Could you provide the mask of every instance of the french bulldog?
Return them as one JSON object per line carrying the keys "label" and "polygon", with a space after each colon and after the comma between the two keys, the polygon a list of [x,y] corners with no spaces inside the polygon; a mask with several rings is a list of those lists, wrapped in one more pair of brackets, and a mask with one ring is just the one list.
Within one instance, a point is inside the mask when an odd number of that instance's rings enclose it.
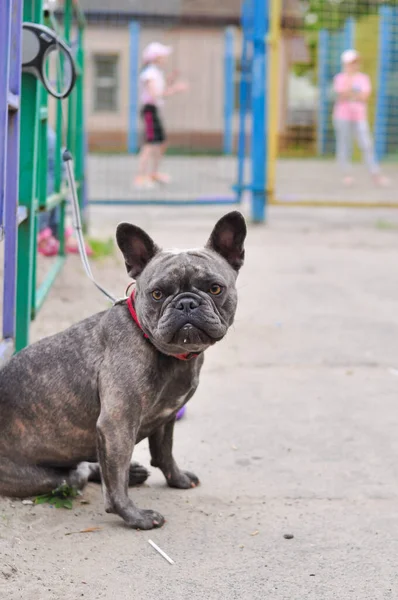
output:
{"label": "french bulldog", "polygon": [[41,340],[18,353],[0,370],[0,496],[25,497],[49,493],[64,482],[80,490],[90,480],[101,481],[106,512],[118,514],[129,527],[145,530],[161,526],[165,519],[156,511],[139,509],[128,496],[128,486],[141,483],[149,476],[145,468],[131,462],[134,446],[145,438],[149,438],[151,465],[161,469],[169,486],[184,489],[195,487],[200,482],[194,473],[181,470],[172,456],[173,434],[176,414],[194,394],[197,387],[206,349],[223,339],[233,322],[237,304],[236,278],[244,260],[245,220],[239,212],[231,212],[217,222],[204,249],[160,250],[148,234],[134,224],[122,223],[117,227],[116,238],[129,275],[137,281],[132,296],[115,304],[112,308],[81,321],[65,331]]}

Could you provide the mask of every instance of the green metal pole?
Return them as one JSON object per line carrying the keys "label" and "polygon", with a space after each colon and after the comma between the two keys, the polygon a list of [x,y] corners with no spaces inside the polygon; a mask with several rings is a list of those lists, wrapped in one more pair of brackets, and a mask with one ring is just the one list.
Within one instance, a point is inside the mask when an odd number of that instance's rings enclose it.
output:
{"label": "green metal pole", "polygon": [[75,122],[76,126],[75,137],[75,173],[76,179],[79,184],[78,191],[79,201],[81,212],[83,209],[84,195],[84,156],[85,148],[84,115],[84,32],[83,27],[79,27],[78,40],[77,61],[79,73],[76,85],[76,118]]}
{"label": "green metal pole", "polygon": [[[68,110],[67,127],[67,146],[74,157],[74,137],[75,109],[75,101],[76,87],[70,95],[67,101]],[[64,27],[64,34],[65,40],[70,46],[71,42],[72,25],[73,11],[72,0],[65,0]]]}
{"label": "green metal pole", "polygon": [[[62,107],[62,100],[57,100],[56,109],[56,135],[55,154],[56,152],[55,161],[55,193],[60,193],[62,182],[62,161],[63,139]],[[59,248],[59,255],[63,257],[65,256],[65,210],[66,201],[62,200],[59,206],[59,214],[58,231],[60,247]]]}
{"label": "green metal pole", "polygon": [[[32,74],[22,74],[21,103],[20,169],[19,176],[19,204],[27,208],[28,217],[18,228],[17,279],[16,324],[16,351],[22,350],[29,342],[29,332],[31,317],[34,262],[33,255],[36,251],[35,228],[35,205],[38,147],[39,99],[39,82]],[[41,0],[24,0],[23,21],[41,22]]]}
{"label": "green metal pole", "polygon": [[[67,105],[68,111],[67,111],[66,140],[66,147],[73,153],[73,128],[75,123],[73,105],[74,104],[75,90],[73,90],[67,101]],[[71,41],[72,24],[73,14],[73,5],[72,0],[65,0],[64,17],[64,37],[66,42],[70,45]],[[60,235],[62,236],[62,240],[60,248],[60,254],[65,256],[65,235],[64,237],[65,225],[66,203],[64,200],[61,204],[60,227]]]}
{"label": "green metal pole", "polygon": [[[18,231],[16,331],[16,350],[19,351],[29,343],[30,322],[42,304],[64,261],[65,249],[64,232],[66,200],[62,200],[60,206],[60,255],[42,285],[36,291],[36,245],[38,208],[46,208],[47,198],[48,158],[48,95],[36,78],[29,74],[23,74],[21,96],[21,121],[19,187],[20,191],[19,203],[27,209],[27,219],[22,222]],[[76,87],[68,100],[67,144],[75,158],[75,172],[78,185],[80,205],[83,204],[84,155],[85,149],[84,126],[83,73],[84,66],[83,31],[85,22],[82,13],[77,11],[79,32],[77,56],[79,75]],[[56,203],[56,195],[60,193],[62,185],[62,168],[61,153],[63,144],[62,117],[61,102],[57,101],[56,117],[55,193],[52,201]],[[24,0],[24,21],[43,23],[42,0]],[[73,7],[74,0],[65,0],[64,36],[67,43],[71,43]],[[62,74],[58,73],[57,77],[59,81]]]}
{"label": "green metal pole", "polygon": [[72,0],[65,0],[64,17],[64,35],[65,41],[69,44],[70,44],[71,32],[72,23],[73,9],[73,5]]}
{"label": "green metal pole", "polygon": [[[43,85],[39,85],[39,91],[40,105],[39,114],[38,137],[38,148],[37,161],[34,167],[37,171],[36,182],[38,204],[38,208],[42,208],[46,207],[47,189],[48,163],[48,140],[47,136],[48,120],[48,94]],[[32,282],[31,305],[31,320],[35,319],[36,313],[36,296],[37,274],[37,249],[35,245],[32,257]],[[34,241],[37,239],[39,218],[39,213],[35,215]]]}
{"label": "green metal pole", "polygon": [[32,269],[31,278],[31,309],[30,320],[34,320],[36,315],[36,296],[37,274],[37,251],[36,242],[39,231],[39,213],[35,211],[32,216],[34,222],[33,231],[33,250],[32,254],[27,256],[31,256]]}
{"label": "green metal pole", "polygon": [[[62,158],[61,156],[63,144],[63,133],[62,110],[62,100],[57,100],[56,103],[55,128],[56,136],[55,161],[54,159],[55,168],[54,189],[55,193],[59,193],[61,188],[62,178]],[[62,88],[62,76],[64,63],[63,58],[63,53],[60,53],[56,65],[56,71],[55,75],[57,92],[60,92]],[[55,33],[61,34],[60,30]]]}
{"label": "green metal pole", "polygon": [[39,207],[43,208],[46,206],[47,190],[48,154],[48,94],[44,86],[40,85],[40,101],[39,124],[38,146],[39,150],[37,168],[38,168],[37,181],[37,195]]}
{"label": "green metal pole", "polygon": [[[62,100],[57,100],[56,103],[55,128],[56,135],[55,154],[55,167],[54,190],[56,194],[60,193],[62,185],[62,153],[64,145],[63,134],[64,136],[62,113]],[[59,210],[58,233],[60,246],[59,247],[59,255],[65,258],[65,205],[66,203],[64,199],[59,205]],[[61,52],[57,64],[56,69],[57,91],[60,92],[62,88],[62,76],[64,64],[64,58]],[[37,308],[40,308],[39,295],[38,297]],[[57,33],[62,35],[62,32],[58,28]]]}

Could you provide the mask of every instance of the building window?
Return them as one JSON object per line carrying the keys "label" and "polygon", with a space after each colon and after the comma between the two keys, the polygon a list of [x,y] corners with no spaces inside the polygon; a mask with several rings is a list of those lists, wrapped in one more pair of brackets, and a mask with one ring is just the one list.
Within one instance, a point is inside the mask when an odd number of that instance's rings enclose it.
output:
{"label": "building window", "polygon": [[116,55],[94,55],[94,112],[114,112],[118,111],[119,86],[118,75],[118,67],[119,57]]}

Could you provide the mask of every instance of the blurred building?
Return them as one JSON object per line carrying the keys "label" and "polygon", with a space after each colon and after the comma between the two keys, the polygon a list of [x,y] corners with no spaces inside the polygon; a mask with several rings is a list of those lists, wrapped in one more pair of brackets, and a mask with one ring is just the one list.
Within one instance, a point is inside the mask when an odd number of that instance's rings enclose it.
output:
{"label": "blurred building", "polygon": [[[236,108],[239,72],[240,40],[239,28],[241,0],[133,0],[79,0],[88,22],[85,39],[86,55],[86,112],[90,150],[122,151],[127,149],[129,93],[129,24],[133,19],[141,24],[140,51],[151,41],[159,41],[173,46],[174,51],[169,65],[190,81],[190,93],[169,99],[165,107],[166,119],[170,146],[199,150],[218,149],[222,147],[224,82],[223,77],[224,45],[224,31],[227,26],[236,26],[237,30],[235,49],[237,61]],[[280,64],[281,107],[279,128],[282,135],[287,123],[286,103],[289,69],[293,61],[306,62],[307,51],[303,36],[294,33],[302,19],[299,0],[283,0],[283,35],[281,43]]]}

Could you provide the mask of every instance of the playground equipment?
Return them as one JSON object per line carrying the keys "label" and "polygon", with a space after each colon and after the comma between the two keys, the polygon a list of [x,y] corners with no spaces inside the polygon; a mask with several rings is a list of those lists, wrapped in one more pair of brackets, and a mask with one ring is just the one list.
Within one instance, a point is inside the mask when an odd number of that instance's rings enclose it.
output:
{"label": "playground equipment", "polygon": [[[374,92],[369,104],[370,123],[373,129],[377,157],[385,162],[388,175],[388,161],[398,154],[398,93],[395,81],[398,63],[396,7],[375,4],[360,0],[355,3],[310,2],[271,0],[243,0],[241,7],[240,29],[233,22],[218,34],[217,44],[213,33],[202,37],[203,47],[191,47],[198,35],[184,29],[184,16],[178,13],[166,21],[155,15],[129,21],[129,34],[128,150],[131,156],[137,151],[139,144],[139,93],[138,86],[141,52],[146,43],[158,37],[173,46],[175,62],[195,78],[194,92],[187,103],[181,101],[177,109],[166,108],[166,125],[175,134],[171,144],[179,166],[175,168],[176,180],[193,165],[188,184],[144,193],[133,189],[130,178],[120,185],[124,173],[135,169],[133,157],[123,162],[123,170],[114,155],[109,157],[109,163],[98,163],[108,170],[108,179],[94,191],[91,202],[102,204],[151,205],[239,204],[249,198],[253,222],[264,222],[267,204],[298,206],[396,207],[393,181],[390,190],[376,189],[372,182],[365,183],[366,173],[361,176],[362,188],[347,189],[339,186],[341,178],[333,157],[335,148],[332,115],[334,98],[332,82],[340,67],[340,54],[347,48],[356,47],[363,57],[363,69],[371,78]],[[212,109],[218,106],[218,140],[216,144],[220,158],[209,161],[197,156],[198,140],[205,145],[201,130],[213,118],[202,109],[208,102]],[[182,138],[186,127],[190,127],[190,142],[179,152],[177,137]],[[208,11],[208,19],[214,19],[216,7]],[[124,111],[121,106],[118,119],[122,122]],[[235,150],[238,156],[235,164],[231,155]],[[117,168],[121,174],[117,180],[114,174]],[[210,182],[204,191],[203,180]],[[219,185],[221,179],[231,185]],[[240,57],[235,51],[241,46]],[[197,60],[202,51],[203,60]],[[209,61],[210,46],[213,53]],[[214,156],[209,148],[207,155]]]}
{"label": "playground equipment", "polygon": [[[398,207],[394,190],[394,169],[388,165],[396,160],[398,153],[398,8],[394,3],[371,3],[360,0],[355,3],[342,2],[336,3],[324,2],[308,3],[300,21],[284,25],[285,39],[281,40],[281,20],[276,1],[271,6],[268,50],[270,54],[270,90],[266,100],[269,108],[268,135],[269,156],[267,189],[269,203],[292,206]],[[368,104],[369,119],[373,135],[376,157],[390,173],[392,180],[390,190],[375,188],[371,181],[366,182],[366,173],[361,174],[362,189],[338,189],[341,176],[334,162],[335,143],[332,116],[334,99],[333,78],[341,70],[340,57],[342,52],[350,48],[356,48],[361,55],[362,69],[371,78],[373,92]],[[307,58],[300,57],[300,42],[307,47]],[[290,181],[283,177],[282,169],[291,174]],[[276,184],[277,162],[281,173]],[[290,47],[290,65],[286,60]],[[245,160],[240,153],[238,162]]]}
{"label": "playground equipment", "polygon": [[378,60],[378,89],[375,128],[376,155],[381,160],[389,155],[398,153],[398,28],[398,6],[380,6],[379,38],[380,50]]}
{"label": "playground equipment", "polygon": [[[267,165],[270,159],[268,143],[268,129],[269,119],[274,115],[269,110],[270,103],[266,99],[272,88],[267,80],[269,59],[268,48],[273,48],[276,40],[266,39],[269,32],[270,16],[275,10],[280,19],[281,10],[278,2],[263,2],[256,0],[245,0],[242,6],[242,14],[241,18],[242,32],[241,75],[239,98],[239,125],[237,181],[234,190],[240,203],[245,191],[249,191],[252,199],[252,221],[257,222],[264,222],[267,202]],[[250,158],[250,183],[246,183],[246,172],[245,165],[247,153]],[[271,75],[275,68],[271,61]],[[249,130],[247,123],[250,115]]]}
{"label": "playground equipment", "polygon": [[[77,182],[80,206],[84,208],[84,154],[85,148],[83,110],[83,89],[84,57],[83,42],[84,18],[76,3],[71,0],[65,0],[62,28],[56,18],[44,6],[41,0],[6,0],[0,4],[0,56],[5,57],[0,66],[0,204],[1,225],[4,236],[3,325],[0,360],[6,359],[14,350],[18,351],[28,344],[30,323],[36,316],[65,260],[64,231],[67,190],[62,179],[61,152],[63,137],[66,132],[68,146],[75,158],[75,175]],[[49,123],[49,92],[31,71],[22,73],[22,45],[22,21],[50,26],[62,37],[67,45],[74,48],[77,77],[76,84],[67,101],[68,113],[65,133],[63,129],[61,100],[57,101],[53,123],[56,134],[55,169],[55,191],[47,197],[47,135]],[[59,255],[39,287],[37,287],[37,256],[36,243],[39,215],[58,207],[60,213],[58,231],[60,239]],[[50,61],[44,72],[57,80],[55,86],[59,91],[63,89],[65,81],[65,72],[63,68],[67,59],[65,55],[61,59],[61,70],[51,71]],[[77,39],[71,39],[76,29]]]}
{"label": "playground equipment", "polygon": [[[174,14],[169,18],[146,15],[145,19],[138,16],[128,24],[129,46],[128,111],[120,107],[114,110],[114,119],[122,122],[124,113],[128,113],[127,149],[130,154],[135,154],[139,146],[139,78],[142,50],[148,42],[156,38],[174,47],[172,59],[191,84],[189,99],[185,103],[182,99],[177,109],[173,109],[174,98],[168,102],[172,111],[166,113],[166,129],[172,132],[171,146],[174,154],[181,151],[180,171],[176,169],[176,179],[184,172],[183,159],[189,159],[190,165],[197,164],[187,185],[178,189],[159,189],[144,193],[131,187],[134,161],[115,157],[112,146],[108,163],[98,161],[108,172],[107,179],[93,191],[90,202],[97,204],[144,205],[215,205],[240,204],[247,191],[251,198],[253,220],[260,222],[264,219],[265,198],[266,130],[266,110],[267,48],[266,37],[268,29],[269,1],[251,0],[254,26],[250,36],[251,54],[245,60],[253,65],[250,77],[250,105],[254,139],[249,160],[252,167],[252,185],[232,187],[236,165],[232,156],[237,140],[238,101],[237,50],[242,35],[238,28],[240,13],[232,14],[224,29],[216,28],[223,11],[217,12],[217,7],[209,8],[204,23],[194,15]],[[112,26],[112,11],[94,12],[90,18],[99,26],[105,20],[109,30]],[[122,24],[125,13],[121,11],[118,23],[118,37],[122,39]],[[112,139],[104,121],[103,140]],[[125,85],[122,80],[119,98],[124,96]],[[120,170],[122,176],[116,181],[115,170]],[[201,182],[205,180],[210,182],[204,190]],[[129,168],[130,181],[124,176]],[[92,137],[100,135],[97,128]],[[206,152],[211,159],[206,163]],[[114,130],[113,135],[117,139],[118,132]],[[121,45],[120,58],[124,57]],[[184,29],[187,17],[189,25]],[[227,160],[219,159],[223,154]],[[123,177],[126,183],[119,183]],[[111,168],[112,160],[116,168]]]}
{"label": "playground equipment", "polygon": [[[212,45],[207,43],[207,35],[197,35],[208,64],[215,66],[209,78],[197,67],[196,95],[201,98],[188,118],[195,121],[197,108],[208,102],[209,114],[216,105],[218,120],[223,123],[217,144],[224,156],[212,156],[202,163],[194,157],[177,157],[177,176],[183,174],[190,161],[198,163],[194,180],[187,177],[188,185],[177,193],[163,189],[155,195],[139,197],[119,196],[119,179],[126,173],[131,177],[131,161],[114,173],[111,157],[104,157],[114,178],[115,188],[99,204],[237,205],[249,198],[253,222],[265,222],[267,205],[312,206],[397,207],[395,181],[389,190],[372,190],[369,184],[359,191],[338,189],[338,175],[330,154],[334,149],[331,121],[331,82],[339,67],[338,56],[348,46],[356,46],[363,58],[363,70],[371,76],[375,93],[369,107],[378,158],[388,161],[398,156],[398,9],[392,4],[355,3],[356,7],[364,6],[362,13],[342,12],[347,3],[309,3],[307,12],[298,12],[292,20],[281,9],[286,5],[279,0],[245,0],[242,5],[241,28],[233,21],[212,37]],[[22,20],[50,26],[73,48],[77,70],[77,82],[67,101],[66,144],[73,154],[80,207],[85,205],[84,163],[85,149],[83,110],[84,51],[83,47],[84,17],[73,0],[65,0],[61,29],[55,15],[45,13],[40,0],[3,0],[0,4],[0,55],[7,58],[0,63],[0,225],[4,243],[3,341],[0,346],[0,360],[29,343],[29,324],[40,308],[65,259],[64,234],[66,192],[61,174],[62,114],[60,101],[55,107],[56,152],[55,193],[47,198],[47,139],[49,94],[31,73],[21,74]],[[128,131],[128,147],[133,151],[138,145],[137,127],[132,125],[137,116],[139,61],[142,45],[156,37],[158,30],[145,31],[132,16],[127,19],[126,35],[130,36],[129,61],[121,63],[130,68],[127,116],[131,127],[122,126],[123,133]],[[55,207],[60,209],[60,252],[45,279],[37,287],[36,239],[38,215]],[[183,37],[177,24],[185,22],[176,17],[164,33],[166,42],[179,45],[179,57],[184,67],[191,64],[191,22]],[[300,105],[292,104],[291,76],[296,83],[306,82],[305,92],[312,94],[304,115]],[[98,84],[104,98],[113,98],[109,73],[99,73]],[[209,178],[209,164],[213,171],[214,188],[204,196],[197,192],[197,185]],[[104,44],[102,37],[98,42],[97,53],[103,58]],[[242,51],[239,62],[235,50],[240,39]],[[308,58],[300,57],[299,47],[307,48]],[[220,80],[224,90],[224,106],[220,99]],[[237,145],[237,161],[229,154]],[[108,119],[96,114],[97,124]],[[201,128],[208,115],[203,110]],[[195,134],[202,133],[196,121]],[[219,96],[213,98],[216,83]],[[119,20],[116,37],[121,36]],[[104,174],[97,168],[98,180]],[[203,90],[203,82],[210,86]]]}
{"label": "playground equipment", "polygon": [[[374,35],[379,37],[378,54],[372,61],[371,70],[376,69],[375,82],[377,91],[375,100],[374,131],[376,155],[381,160],[398,151],[398,129],[397,92],[396,78],[398,71],[398,7],[383,5],[376,17],[378,24],[373,16],[374,26]],[[361,23],[357,23],[353,17],[348,17],[342,27],[334,31],[323,28],[319,31],[319,50],[318,73],[320,94],[317,143],[318,142],[318,155],[327,155],[334,151],[334,138],[330,116],[332,112],[332,99],[330,93],[331,82],[333,77],[340,69],[340,55],[346,48],[352,48],[356,46],[356,30],[361,27]]]}

